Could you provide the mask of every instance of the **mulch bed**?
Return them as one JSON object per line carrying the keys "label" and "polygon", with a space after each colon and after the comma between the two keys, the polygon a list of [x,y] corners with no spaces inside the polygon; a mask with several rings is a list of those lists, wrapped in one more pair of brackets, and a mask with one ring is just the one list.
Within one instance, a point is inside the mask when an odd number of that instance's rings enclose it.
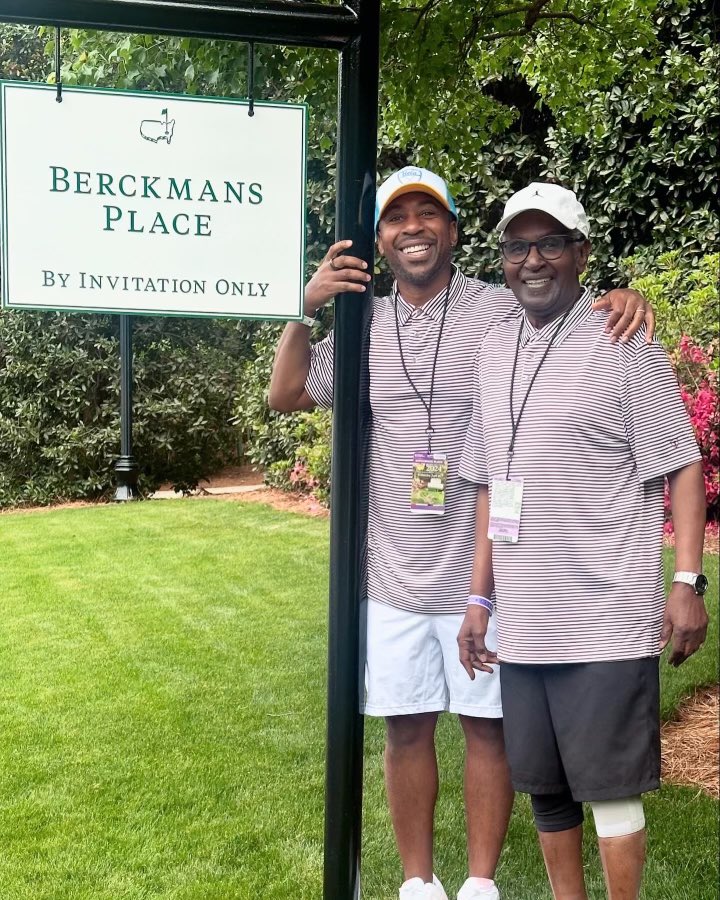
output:
{"label": "mulch bed", "polygon": [[287,492],[271,488],[239,494],[214,495],[214,499],[230,500],[245,503],[263,503],[277,509],[314,517],[325,518],[329,517],[329,509],[307,495],[300,493]]}
{"label": "mulch bed", "polygon": [[719,768],[720,764],[720,738],[718,725],[719,705],[719,690],[717,685],[701,690],[681,707],[676,718],[664,724],[661,731],[662,763],[663,780],[669,783],[699,787],[706,793],[716,799],[720,798]]}

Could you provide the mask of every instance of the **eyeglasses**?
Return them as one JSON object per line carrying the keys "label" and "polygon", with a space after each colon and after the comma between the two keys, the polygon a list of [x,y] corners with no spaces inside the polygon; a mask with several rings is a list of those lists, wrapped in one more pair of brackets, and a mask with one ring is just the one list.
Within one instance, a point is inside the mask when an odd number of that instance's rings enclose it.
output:
{"label": "eyeglasses", "polygon": [[585,242],[585,237],[574,237],[567,235],[547,235],[536,241],[530,241],[519,239],[514,239],[500,242],[500,247],[505,260],[516,264],[524,262],[528,257],[531,247],[535,246],[540,256],[547,261],[557,260],[563,254],[568,243]]}

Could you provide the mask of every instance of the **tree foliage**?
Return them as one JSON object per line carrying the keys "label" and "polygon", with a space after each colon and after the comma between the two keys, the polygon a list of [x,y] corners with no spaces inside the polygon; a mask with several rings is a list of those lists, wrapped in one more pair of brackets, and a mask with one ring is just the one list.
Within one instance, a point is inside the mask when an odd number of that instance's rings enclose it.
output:
{"label": "tree foliage", "polygon": [[651,15],[656,5],[655,0],[631,0],[622,3],[593,0],[532,0],[515,4],[496,0],[480,4],[428,0],[417,5],[399,2],[385,4],[383,42],[382,107],[383,111],[382,144],[397,147],[415,147],[420,161],[441,167],[459,187],[468,173],[467,164],[480,147],[522,122],[522,110],[514,103],[513,80],[522,79],[537,93],[537,98],[555,117],[582,132],[586,90],[612,84],[620,65],[615,48],[627,57],[655,44]]}
{"label": "tree foliage", "polygon": [[[408,162],[427,165],[444,174],[456,195],[461,215],[461,241],[455,259],[467,273],[499,281],[495,228],[505,198],[531,180],[551,176],[576,189],[587,207],[594,230],[593,279],[608,284],[649,274],[660,254],[677,253],[688,272],[693,272],[717,235],[718,56],[716,18],[701,0],[491,0],[465,4],[452,0],[385,0],[382,7],[382,54],[378,163],[381,176]],[[278,417],[266,408],[265,393],[279,327],[271,324],[176,321],[171,326],[149,318],[142,321],[137,360],[136,437],[149,461],[148,483],[162,476],[189,485],[230,449],[229,417],[245,454],[258,464],[311,479],[326,469],[327,418]],[[142,35],[118,35],[79,30],[63,32],[63,79],[64,83],[244,98],[247,90],[247,47],[240,43]],[[256,47],[256,98],[305,101],[310,105],[307,244],[310,267],[321,258],[333,238],[337,60],[335,52],[260,45]],[[72,456],[68,435],[87,412],[83,398],[92,366],[110,401],[92,414],[98,430],[80,441],[98,448],[92,462],[71,463],[67,471],[79,494],[98,491],[115,449],[117,378],[110,363],[116,347],[113,327],[90,316],[74,316],[75,339],[88,358],[67,363],[65,372],[83,371],[73,400],[54,404],[53,421],[64,423],[52,438]],[[6,26],[0,30],[0,60],[4,77],[51,79],[54,32]],[[0,398],[3,427],[35,418],[9,401],[12,393],[45,392],[57,377],[49,368],[43,377],[18,377]],[[58,342],[59,319],[29,313],[41,354]],[[203,445],[202,432],[215,430],[216,440]],[[227,390],[231,412],[221,400],[220,389]]]}
{"label": "tree foliage", "polygon": [[4,79],[18,79],[42,82],[47,78],[50,66],[45,51],[45,47],[36,30],[17,25],[1,25],[0,30],[0,71]]}
{"label": "tree foliage", "polygon": [[585,105],[593,124],[580,139],[565,123],[551,128],[546,144],[545,171],[575,188],[584,199],[593,219],[594,267],[605,281],[622,277],[622,258],[644,254],[650,264],[661,254],[677,248],[696,263],[716,244],[720,223],[717,204],[718,146],[720,139],[720,55],[715,16],[701,0],[663,0],[655,16],[659,49],[653,56],[653,68],[624,64],[610,90],[589,90]]}
{"label": "tree foliage", "polygon": [[658,319],[658,337],[667,348],[678,348],[683,335],[708,352],[710,367],[720,372],[718,321],[720,306],[718,275],[720,271],[720,252],[706,254],[697,264],[679,249],[661,254],[650,266],[642,255],[628,258],[624,263],[632,287],[642,292],[655,309]]}

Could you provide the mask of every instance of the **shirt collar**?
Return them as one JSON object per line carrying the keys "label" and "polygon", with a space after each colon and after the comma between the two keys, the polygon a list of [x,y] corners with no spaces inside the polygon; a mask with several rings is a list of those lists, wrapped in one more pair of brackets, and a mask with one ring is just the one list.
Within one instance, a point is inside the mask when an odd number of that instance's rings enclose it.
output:
{"label": "shirt collar", "polygon": [[[563,323],[553,340],[553,346],[559,345],[570,334],[590,315],[593,298],[592,291],[588,287],[569,310]],[[526,312],[523,310],[522,318],[520,345],[523,349],[530,341],[549,342],[553,337],[558,326],[558,320],[553,320],[537,330],[529,321]]]}
{"label": "shirt collar", "polygon": [[[397,306],[398,318],[401,325],[406,325],[414,314],[415,318],[428,317],[437,323],[441,323],[447,286],[443,287],[440,292],[419,307],[413,305],[404,300],[397,288],[397,281],[393,285],[392,297],[397,299]],[[454,306],[465,293],[468,279],[457,267],[453,266],[453,271],[448,298],[448,312]]]}

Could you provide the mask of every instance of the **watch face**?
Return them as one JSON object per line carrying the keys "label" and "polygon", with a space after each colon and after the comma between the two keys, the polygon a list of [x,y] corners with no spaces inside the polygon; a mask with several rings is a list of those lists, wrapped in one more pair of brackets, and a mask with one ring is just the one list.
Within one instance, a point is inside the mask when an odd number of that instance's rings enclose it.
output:
{"label": "watch face", "polygon": [[706,576],[700,573],[696,579],[694,585],[695,592],[699,595],[703,595],[706,591],[708,586],[708,580]]}

